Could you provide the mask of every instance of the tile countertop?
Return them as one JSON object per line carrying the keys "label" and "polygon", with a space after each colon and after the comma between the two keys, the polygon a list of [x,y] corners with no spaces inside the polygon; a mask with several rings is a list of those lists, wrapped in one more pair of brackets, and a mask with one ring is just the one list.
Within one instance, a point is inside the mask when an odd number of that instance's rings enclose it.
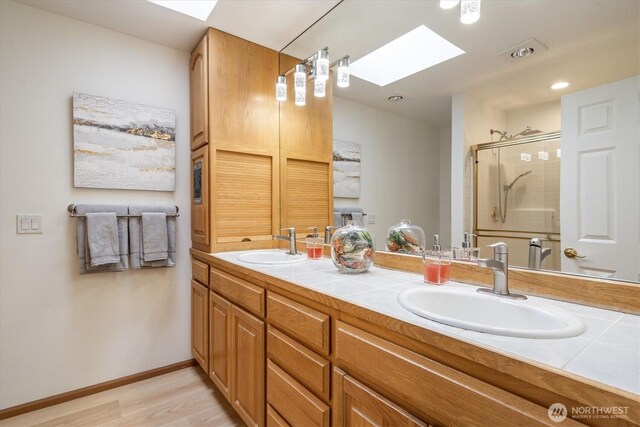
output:
{"label": "tile countertop", "polygon": [[[401,307],[396,298],[403,290],[427,285],[419,274],[373,267],[367,272],[355,275],[340,273],[329,258],[284,265],[266,265],[252,264],[238,261],[237,257],[242,251],[210,254],[228,262],[290,282],[439,333],[477,345],[564,370],[636,394],[640,394],[640,316],[633,315],[576,304],[530,296],[531,300],[544,302],[564,309],[578,316],[586,324],[586,331],[580,336],[561,339],[534,339],[500,336],[466,330],[442,324],[417,316]],[[456,282],[450,282],[443,286],[458,287],[473,286]]]}

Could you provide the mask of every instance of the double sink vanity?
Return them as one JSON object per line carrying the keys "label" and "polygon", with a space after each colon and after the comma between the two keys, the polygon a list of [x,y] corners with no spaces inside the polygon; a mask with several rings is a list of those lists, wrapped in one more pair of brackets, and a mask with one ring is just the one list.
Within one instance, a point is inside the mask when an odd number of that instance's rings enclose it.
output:
{"label": "double sink vanity", "polygon": [[[638,316],[528,295],[527,300],[513,300],[475,291],[480,287],[453,281],[441,286],[426,285],[421,275],[406,267],[409,258],[400,256],[397,265],[382,254],[380,264],[397,269],[373,267],[366,273],[354,275],[340,273],[327,256],[317,260],[287,255],[283,249],[210,253],[192,250],[194,278],[192,286],[194,356],[248,425],[365,425],[556,425],[547,414],[550,405],[561,402],[573,415],[562,423],[569,425],[637,425],[640,418],[639,395],[640,323]],[[596,413],[594,408],[616,407],[616,415]]]}

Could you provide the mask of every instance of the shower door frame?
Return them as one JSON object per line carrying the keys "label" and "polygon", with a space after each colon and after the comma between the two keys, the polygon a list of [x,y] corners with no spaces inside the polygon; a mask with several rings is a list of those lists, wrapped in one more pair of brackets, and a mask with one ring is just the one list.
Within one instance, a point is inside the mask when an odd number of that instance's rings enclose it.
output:
{"label": "shower door frame", "polygon": [[[478,236],[479,232],[478,227],[478,151],[537,142],[541,142],[559,139],[561,140],[561,131],[556,131],[525,137],[515,138],[501,141],[484,143],[471,146],[473,161],[473,231],[474,235],[473,245],[477,247]],[[532,234],[533,232],[518,230],[483,230],[483,231],[499,233],[527,233]],[[513,236],[510,238],[523,239],[529,239],[524,237]],[[549,233],[549,237],[553,234],[560,234],[558,233]],[[554,241],[557,239],[549,239],[548,240]],[[489,236],[481,236],[484,237],[491,237]]]}

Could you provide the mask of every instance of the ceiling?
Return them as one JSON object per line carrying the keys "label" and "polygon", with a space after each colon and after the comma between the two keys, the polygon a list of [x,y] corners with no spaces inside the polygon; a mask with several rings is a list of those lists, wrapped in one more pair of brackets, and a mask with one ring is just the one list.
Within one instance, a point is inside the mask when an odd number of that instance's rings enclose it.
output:
{"label": "ceiling", "polygon": [[[469,94],[486,102],[488,106],[506,110],[557,100],[563,94],[640,74],[640,3],[636,0],[483,0],[480,21],[469,26],[459,22],[459,6],[450,10],[441,10],[437,0],[296,0],[220,0],[206,23],[142,0],[17,0],[22,3],[189,52],[210,26],[279,51],[337,4],[334,9],[287,48],[285,53],[303,58],[324,46],[329,46],[332,60],[347,54],[354,60],[423,24],[464,50],[465,54],[383,87],[352,77],[349,89],[335,89],[335,95],[440,126],[451,125],[451,95]],[[549,49],[538,49],[533,56],[517,61],[499,53],[533,37]],[[564,91],[550,91],[550,84],[559,80],[571,81],[572,85]],[[387,100],[389,95],[402,94],[406,99],[394,103]]]}
{"label": "ceiling", "polygon": [[339,0],[219,0],[206,22],[182,14],[144,0],[17,0],[18,2],[69,17],[178,49],[191,52],[208,27],[213,27],[279,51],[291,41],[339,2]]}

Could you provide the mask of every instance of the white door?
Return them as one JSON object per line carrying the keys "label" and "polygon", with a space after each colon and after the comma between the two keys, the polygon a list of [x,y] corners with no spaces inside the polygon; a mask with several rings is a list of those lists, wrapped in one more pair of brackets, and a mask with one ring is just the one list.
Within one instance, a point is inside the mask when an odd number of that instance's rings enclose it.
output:
{"label": "white door", "polygon": [[[639,109],[640,80],[639,76],[571,94],[562,97],[561,189],[561,238],[562,248],[565,252],[562,256],[562,271],[587,274],[636,281],[640,280],[640,145]],[[566,256],[566,248],[574,248],[581,258]]]}

